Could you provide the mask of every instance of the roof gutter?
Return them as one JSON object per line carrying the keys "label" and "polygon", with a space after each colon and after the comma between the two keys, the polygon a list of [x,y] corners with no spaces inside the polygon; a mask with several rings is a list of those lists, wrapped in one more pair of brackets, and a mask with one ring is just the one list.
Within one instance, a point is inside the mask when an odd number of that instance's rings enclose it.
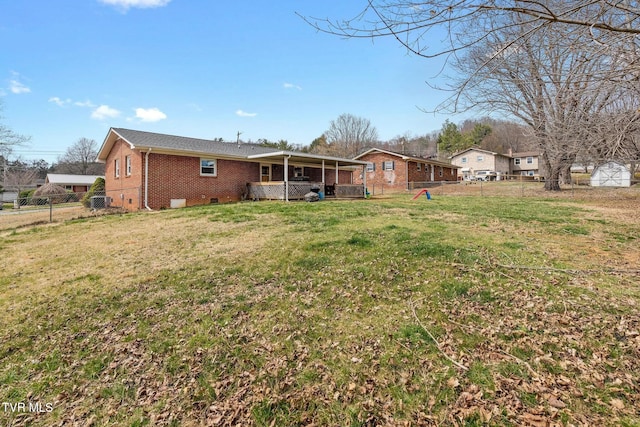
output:
{"label": "roof gutter", "polygon": [[149,207],[148,202],[148,182],[149,160],[149,155],[151,151],[150,147],[147,152],[145,154],[145,173],[144,194],[144,208],[150,211],[153,210]]}

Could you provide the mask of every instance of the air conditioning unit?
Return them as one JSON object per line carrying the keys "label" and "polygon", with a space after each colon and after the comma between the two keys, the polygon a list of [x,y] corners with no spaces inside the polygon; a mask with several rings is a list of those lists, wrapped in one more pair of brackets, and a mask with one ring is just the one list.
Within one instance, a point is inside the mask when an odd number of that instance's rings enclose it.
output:
{"label": "air conditioning unit", "polygon": [[92,196],[90,199],[90,205],[91,209],[102,209],[110,207],[111,202],[111,198],[107,196]]}

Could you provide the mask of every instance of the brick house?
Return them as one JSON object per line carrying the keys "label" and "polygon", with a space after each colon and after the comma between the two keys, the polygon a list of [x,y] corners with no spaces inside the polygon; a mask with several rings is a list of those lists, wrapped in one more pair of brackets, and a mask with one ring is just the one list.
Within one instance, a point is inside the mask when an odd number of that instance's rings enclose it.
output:
{"label": "brick house", "polygon": [[410,156],[378,148],[372,148],[355,157],[355,159],[367,162],[366,173],[354,174],[354,183],[364,183],[371,188],[378,186],[382,188],[391,188],[397,190],[408,190],[425,187],[434,182],[457,180],[457,166],[451,164],[430,159]]}
{"label": "brick house", "polygon": [[104,176],[96,175],[87,175],[65,174],[56,174],[48,173],[45,179],[45,184],[50,183],[58,185],[68,190],[78,194],[86,193],[93,184],[97,178],[104,178]]}
{"label": "brick house", "polygon": [[105,194],[111,198],[111,205],[131,210],[169,208],[221,202],[238,201],[246,198],[288,200],[301,198],[315,186],[325,193],[343,197],[364,197],[364,185],[354,185],[353,180],[354,170],[362,169],[366,163],[355,160],[284,151],[252,144],[221,142],[111,127],[98,153],[97,161],[105,164]]}

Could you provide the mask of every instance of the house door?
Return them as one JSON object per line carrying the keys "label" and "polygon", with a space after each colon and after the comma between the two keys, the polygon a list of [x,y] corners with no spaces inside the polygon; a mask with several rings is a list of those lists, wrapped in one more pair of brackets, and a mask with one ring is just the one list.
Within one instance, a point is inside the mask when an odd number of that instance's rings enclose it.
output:
{"label": "house door", "polygon": [[271,180],[271,165],[269,165],[261,164],[261,182],[270,182]]}

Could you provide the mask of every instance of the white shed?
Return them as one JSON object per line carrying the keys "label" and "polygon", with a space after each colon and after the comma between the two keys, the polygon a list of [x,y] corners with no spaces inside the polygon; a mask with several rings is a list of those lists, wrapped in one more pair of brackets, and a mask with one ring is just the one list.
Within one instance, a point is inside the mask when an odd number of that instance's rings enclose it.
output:
{"label": "white shed", "polygon": [[591,187],[630,187],[631,183],[631,172],[624,164],[613,161],[608,162],[598,166],[593,170],[590,181]]}

